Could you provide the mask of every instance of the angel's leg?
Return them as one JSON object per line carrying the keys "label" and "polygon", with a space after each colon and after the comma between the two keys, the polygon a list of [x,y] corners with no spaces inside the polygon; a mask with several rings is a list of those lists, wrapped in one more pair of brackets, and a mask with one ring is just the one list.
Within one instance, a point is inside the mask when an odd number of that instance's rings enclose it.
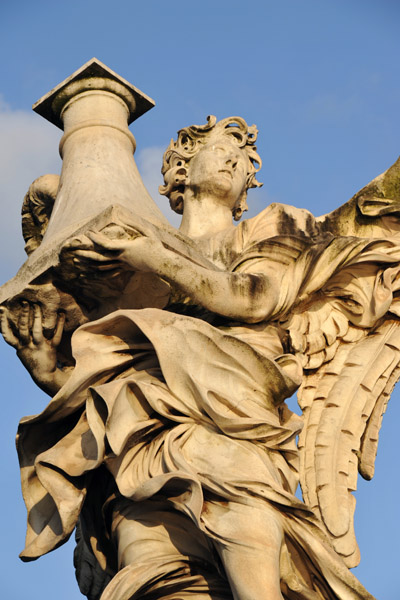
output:
{"label": "angel's leg", "polygon": [[266,504],[252,505],[229,502],[205,502],[206,508],[204,515],[204,523],[211,533],[214,543],[223,563],[235,600],[283,600],[280,588],[280,556],[283,538],[283,532],[278,515],[273,509]]}
{"label": "angel's leg", "polygon": [[218,571],[214,564],[213,550],[212,545],[205,535],[201,533],[191,519],[174,509],[168,501],[152,501],[134,502],[121,498],[116,501],[112,519],[112,537],[118,549],[118,573],[110,583],[102,595],[101,600],[112,600],[120,597],[140,600],[161,598],[175,599],[232,600],[231,592],[227,581]]}

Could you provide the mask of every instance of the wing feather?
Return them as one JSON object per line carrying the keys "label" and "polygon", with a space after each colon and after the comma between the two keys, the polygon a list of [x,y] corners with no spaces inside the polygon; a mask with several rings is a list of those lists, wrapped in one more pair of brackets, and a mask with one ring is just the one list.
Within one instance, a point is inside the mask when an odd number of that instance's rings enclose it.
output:
{"label": "wing feather", "polygon": [[[400,320],[392,315],[400,316],[399,274],[387,268],[379,253],[368,258],[369,265],[358,269],[339,267],[337,272],[318,293],[304,298],[304,303],[298,305],[284,324],[288,330],[293,350],[302,360],[305,376],[298,394],[299,404],[303,411],[304,427],[299,439],[300,465],[300,481],[305,502],[309,504],[320,517],[336,551],[342,556],[349,568],[359,563],[359,553],[355,537],[353,520],[358,472],[366,479],[372,479],[382,418],[392,391],[400,375]],[[316,222],[321,232],[328,232],[334,236],[374,240],[392,239],[390,243],[398,243],[400,235],[400,157],[394,165],[360,191],[347,203],[332,213],[319,218]],[[389,313],[385,310],[382,301],[390,287],[394,295]],[[398,270],[400,263],[396,260],[398,245],[386,254],[393,259],[393,268]],[[325,278],[318,270],[323,269],[322,260],[329,260],[329,255],[324,255],[315,269],[318,278]],[[356,315],[365,316],[362,326]],[[327,344],[322,344],[321,331]]]}
{"label": "wing feather", "polygon": [[[355,499],[351,492],[357,489],[357,469],[366,478],[372,477],[382,417],[392,390],[400,374],[400,329],[398,320],[385,320],[375,329],[358,341],[350,342],[341,341],[333,359],[323,365],[316,371],[306,372],[305,380],[299,392],[299,403],[304,413],[305,426],[299,440],[301,467],[300,472],[302,489],[305,501],[319,514],[331,538],[336,551],[343,556],[349,567],[358,563],[359,555],[353,527],[353,517],[355,506]],[[347,335],[340,322],[340,334]]]}
{"label": "wing feather", "polygon": [[[383,416],[386,410],[387,405],[394,387],[400,377],[400,333],[398,327],[392,325],[391,331],[386,343],[386,345],[393,350],[393,360],[387,371],[376,384],[375,388],[371,394],[371,401],[372,407],[369,413],[370,414],[361,442],[361,448],[359,460],[359,470],[361,475],[368,480],[372,479],[374,472],[374,468],[379,438],[379,433],[381,426]],[[376,402],[373,401],[376,397]]]}

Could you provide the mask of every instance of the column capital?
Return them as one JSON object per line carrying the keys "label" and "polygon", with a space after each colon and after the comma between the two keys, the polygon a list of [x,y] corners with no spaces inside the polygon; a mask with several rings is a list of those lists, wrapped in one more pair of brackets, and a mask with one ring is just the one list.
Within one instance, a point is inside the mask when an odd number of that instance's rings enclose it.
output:
{"label": "column capital", "polygon": [[148,96],[112,70],[96,58],[92,58],[70,76],[63,81],[37,101],[32,107],[34,111],[61,129],[63,130],[62,111],[66,103],[73,97],[81,92],[93,90],[102,90],[111,92],[121,97],[127,105],[129,114],[128,119],[128,125],[155,106],[155,102]]}

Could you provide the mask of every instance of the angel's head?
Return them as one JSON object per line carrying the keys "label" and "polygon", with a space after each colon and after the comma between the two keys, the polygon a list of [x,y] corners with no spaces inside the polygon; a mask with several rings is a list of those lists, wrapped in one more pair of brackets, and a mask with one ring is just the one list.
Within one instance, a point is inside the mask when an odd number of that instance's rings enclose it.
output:
{"label": "angel's head", "polygon": [[234,219],[239,220],[247,207],[247,189],[262,186],[256,179],[256,173],[261,169],[261,159],[256,150],[257,129],[254,125],[249,127],[245,121],[239,117],[230,117],[217,122],[215,116],[208,116],[206,125],[199,126],[194,125],[180,130],[176,142],[172,140],[164,155],[162,169],[165,185],[159,188],[160,194],[168,196],[172,209],[179,214],[183,214],[185,190],[189,186],[194,190],[220,197],[222,201],[229,203]]}

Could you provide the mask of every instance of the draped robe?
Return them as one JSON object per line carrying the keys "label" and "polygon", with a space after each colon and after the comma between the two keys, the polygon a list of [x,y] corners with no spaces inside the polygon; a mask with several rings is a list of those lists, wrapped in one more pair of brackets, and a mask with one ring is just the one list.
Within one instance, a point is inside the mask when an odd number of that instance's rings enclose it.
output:
{"label": "draped robe", "polygon": [[[72,336],[72,349],[76,364],[71,377],[41,414],[21,420],[18,442],[23,492],[28,511],[28,528],[23,560],[34,559],[67,541],[83,509],[92,550],[103,569],[116,569],[107,508],[118,499],[140,505],[165,499],[173,512],[183,514],[209,541],[221,539],[217,524],[208,516],[207,505],[227,503],[271,507],[283,529],[285,543],[281,558],[281,575],[286,587],[285,598],[372,599],[333,550],[314,511],[294,496],[298,481],[296,437],[302,426],[301,418],[289,411],[284,402],[299,387],[303,373],[299,360],[285,350],[279,323],[296,303],[322,288],[337,271],[353,262],[376,259],[387,265],[397,261],[391,242],[320,236],[310,213],[275,204],[256,217],[244,222],[226,236],[213,239],[209,253],[229,256],[228,271],[266,274],[278,271],[281,277],[280,297],[268,323],[249,324],[233,322],[207,314],[197,317],[161,309],[119,310],[99,320],[81,326]],[[137,571],[131,597],[145,584],[147,575]],[[283,235],[281,224],[289,219],[293,230]],[[128,598],[126,591],[112,598]]]}

